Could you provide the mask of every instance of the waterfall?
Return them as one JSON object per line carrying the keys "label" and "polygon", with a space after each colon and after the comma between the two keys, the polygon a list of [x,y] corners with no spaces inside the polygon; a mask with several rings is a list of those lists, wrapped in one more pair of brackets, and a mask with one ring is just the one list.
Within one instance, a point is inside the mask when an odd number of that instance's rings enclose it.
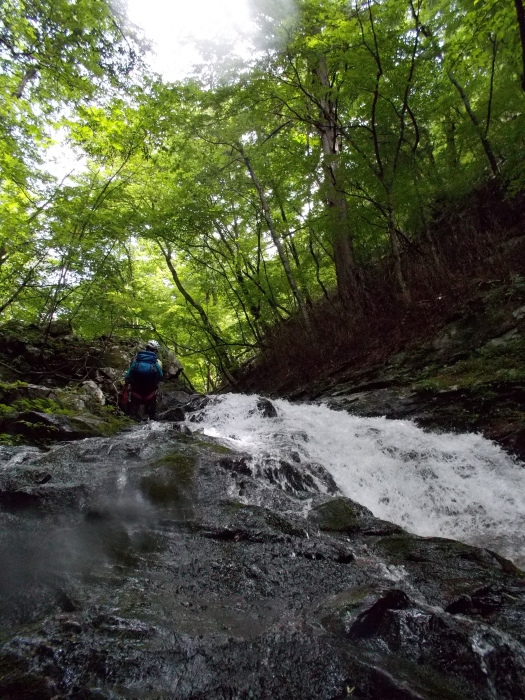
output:
{"label": "waterfall", "polygon": [[228,394],[214,399],[189,425],[192,429],[220,439],[226,446],[249,454],[254,464],[261,460],[292,458],[295,463],[318,463],[330,472],[344,495],[369,508],[376,517],[395,523],[416,535],[445,537],[494,550],[523,566],[525,562],[525,546],[522,535],[525,525],[524,464],[504,452],[499,446],[477,434],[461,434],[425,432],[410,421],[360,417],[332,410],[323,405],[293,404],[283,400],[272,401],[279,415],[273,418],[264,417],[256,406],[259,397],[239,394]]}

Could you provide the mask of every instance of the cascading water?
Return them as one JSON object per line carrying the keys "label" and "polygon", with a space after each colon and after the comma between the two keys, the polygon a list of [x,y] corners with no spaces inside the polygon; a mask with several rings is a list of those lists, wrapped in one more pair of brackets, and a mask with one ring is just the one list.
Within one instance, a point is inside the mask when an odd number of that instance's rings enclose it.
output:
{"label": "cascading water", "polygon": [[511,559],[521,566],[525,566],[525,546],[522,535],[525,524],[524,464],[508,455],[494,443],[476,434],[428,433],[408,421],[357,417],[319,405],[292,404],[284,400],[273,401],[279,415],[273,418],[264,417],[256,406],[259,397],[235,394],[215,398],[197,417],[199,422],[189,424],[191,428],[221,439],[228,446],[250,454],[254,465],[262,460],[291,458],[296,462],[320,464],[332,474],[343,494],[370,509],[376,517],[396,523],[413,533],[424,536],[441,536],[492,549]]}

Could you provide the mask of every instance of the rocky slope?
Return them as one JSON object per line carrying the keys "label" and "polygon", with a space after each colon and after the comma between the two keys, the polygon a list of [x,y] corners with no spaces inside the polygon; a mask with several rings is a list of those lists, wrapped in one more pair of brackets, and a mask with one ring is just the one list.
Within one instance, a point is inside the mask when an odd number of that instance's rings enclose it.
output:
{"label": "rocky slope", "polygon": [[[249,457],[187,430],[199,425],[195,402],[186,402],[185,411],[198,420],[184,424],[148,424],[111,438],[95,438],[59,445],[43,452],[37,448],[7,447],[0,448],[0,632],[0,698],[13,699],[175,698],[179,699],[318,698],[491,700],[525,698],[525,587],[522,573],[495,553],[443,539],[417,537],[375,517],[365,508],[340,495],[329,473],[302,463],[253,464]],[[259,408],[272,422],[271,404],[261,402]]]}
{"label": "rocky slope", "polygon": [[[122,386],[122,379],[131,359],[140,347],[140,342],[133,339],[102,338],[88,342],[73,335],[67,323],[55,322],[46,334],[37,326],[11,322],[0,327],[0,444],[14,444],[27,443],[42,444],[94,436],[109,435],[131,424],[118,406],[119,392]],[[165,348],[161,351],[166,377],[165,388],[167,394],[173,391],[193,392],[187,384],[175,378],[181,365],[173,354]]]}

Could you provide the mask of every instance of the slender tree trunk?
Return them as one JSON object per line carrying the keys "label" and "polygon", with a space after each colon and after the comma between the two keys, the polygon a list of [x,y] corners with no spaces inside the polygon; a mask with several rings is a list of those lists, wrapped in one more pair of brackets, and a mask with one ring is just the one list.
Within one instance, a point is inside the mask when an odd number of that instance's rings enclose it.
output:
{"label": "slender tree trunk", "polygon": [[394,212],[392,205],[389,200],[388,205],[388,229],[391,246],[394,259],[394,269],[396,280],[401,290],[402,296],[405,303],[409,304],[411,300],[410,292],[404,278],[402,268],[401,253]]}
{"label": "slender tree trunk", "polygon": [[525,91],[525,8],[522,0],[514,0],[516,10],[520,36],[522,56],[522,63],[521,86],[523,91]]}
{"label": "slender tree trunk", "polygon": [[336,105],[329,95],[330,85],[326,59],[323,54],[318,60],[313,70],[316,79],[324,94],[319,101],[320,118],[316,125],[317,130],[320,137],[323,156],[322,164],[326,191],[325,198],[332,218],[332,242],[338,290],[340,297],[345,300],[349,300],[356,285],[356,266],[353,245],[353,236],[350,223],[347,199],[341,184],[340,165],[340,148],[338,131],[337,110]]}
{"label": "slender tree trunk", "polygon": [[[369,47],[377,66],[375,87],[372,102],[370,122],[376,162],[375,173],[386,194],[387,204],[385,214],[387,222],[387,230],[394,261],[394,273],[404,301],[407,305],[411,300],[409,290],[403,275],[401,253],[396,224],[394,208],[392,202],[392,189],[396,174],[397,164],[403,141],[405,126],[405,113],[410,112],[408,104],[409,90],[409,84],[412,79],[415,55],[415,48],[413,52],[411,67],[405,92],[403,108],[401,113],[400,130],[394,158],[392,165],[392,171],[390,175],[383,159],[381,148],[381,137],[378,129],[377,108],[380,98],[380,86],[383,75],[383,70],[379,46],[375,30],[372,10],[369,2],[368,8],[370,24],[374,39],[373,49]],[[412,152],[414,155],[419,139],[419,129],[416,142]]]}
{"label": "slender tree trunk", "polygon": [[311,330],[311,324],[306,304],[300,291],[292,271],[287,257],[284,251],[283,246],[275,226],[268,202],[262,186],[253,168],[251,161],[239,144],[238,149],[242,156],[254,185],[257,191],[263,212],[263,215],[274,244],[276,248],[290,287],[307,328]]}
{"label": "slender tree trunk", "polygon": [[458,168],[458,160],[455,137],[455,124],[451,117],[445,121],[446,145],[447,160],[449,168],[454,171]]}
{"label": "slender tree trunk", "polygon": [[2,314],[10,305],[14,303],[23,290],[29,285],[34,276],[37,265],[31,268],[17,289],[4,303],[0,305],[0,314]]}
{"label": "slender tree trunk", "polygon": [[189,305],[194,308],[201,320],[203,328],[207,334],[214,343],[214,350],[219,361],[220,370],[229,382],[235,386],[236,382],[230,371],[231,362],[224,347],[225,342],[214,328],[205,310],[191,295],[182,284],[175,267],[173,263],[171,248],[165,243],[158,241],[159,247],[165,259],[175,284],[177,288]]}
{"label": "slender tree trunk", "polygon": [[[452,71],[448,69],[447,76],[458,92],[461,98],[468,115],[474,127],[478,134],[492,171],[493,175],[496,176],[500,173],[497,162],[485,132],[472,108],[466,92],[456,79]],[[413,17],[416,21],[418,28],[420,27],[424,36],[431,40],[435,47],[437,56],[443,59],[442,50],[432,33],[427,26],[420,26],[418,13],[412,1],[410,0],[410,5]],[[523,7],[522,0],[515,0],[516,6],[518,13],[518,23],[519,21],[519,14],[518,3],[523,13]],[[521,37],[525,39],[525,32]],[[520,23],[520,32],[522,26]],[[524,62],[525,60],[525,52],[524,54]]]}
{"label": "slender tree trunk", "polygon": [[23,95],[26,85],[37,76],[37,69],[34,67],[28,69],[19,84],[15,93],[16,99],[21,99]]}
{"label": "slender tree trunk", "polygon": [[458,83],[451,71],[448,71],[448,77],[457,90],[460,95],[468,115],[478,134],[492,171],[493,175],[497,177],[499,170],[496,159],[491,146],[477,117],[470,104],[470,102],[463,87]]}

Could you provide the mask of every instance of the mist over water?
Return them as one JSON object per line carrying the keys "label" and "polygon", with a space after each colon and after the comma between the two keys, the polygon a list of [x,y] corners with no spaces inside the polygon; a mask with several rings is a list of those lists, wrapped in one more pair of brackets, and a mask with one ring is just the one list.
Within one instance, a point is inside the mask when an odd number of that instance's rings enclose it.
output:
{"label": "mist over water", "polygon": [[343,494],[369,508],[376,517],[396,523],[412,533],[424,536],[439,536],[493,549],[523,567],[525,563],[525,546],[522,535],[525,524],[524,464],[506,454],[499,446],[477,434],[428,433],[408,421],[358,417],[317,405],[292,404],[284,400],[273,401],[279,413],[277,418],[265,418],[256,409],[257,396],[230,394],[218,398],[201,413],[202,422],[189,424],[191,428],[221,439],[228,446],[250,454],[254,462],[270,459],[300,458],[302,463],[319,463],[332,474]]}

